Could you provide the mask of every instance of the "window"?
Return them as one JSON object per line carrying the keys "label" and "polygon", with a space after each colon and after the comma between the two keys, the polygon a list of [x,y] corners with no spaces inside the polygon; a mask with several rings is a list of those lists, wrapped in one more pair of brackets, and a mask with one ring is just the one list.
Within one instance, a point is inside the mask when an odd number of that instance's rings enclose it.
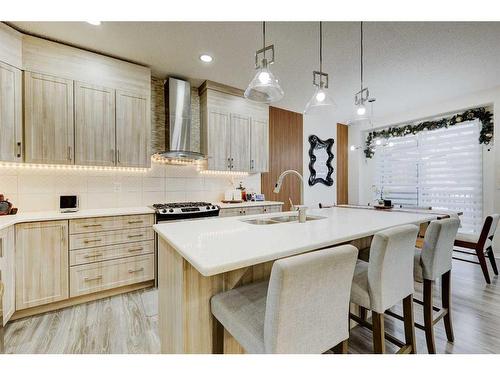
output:
{"label": "window", "polygon": [[461,218],[462,227],[459,231],[472,233],[479,231],[482,223],[482,149],[478,142],[480,127],[478,119],[448,128],[421,132],[416,135],[390,139],[390,144],[378,147],[375,156],[375,186],[382,191],[384,198],[392,200],[394,205],[401,205],[405,207],[431,207],[437,209],[447,209],[464,212]]}

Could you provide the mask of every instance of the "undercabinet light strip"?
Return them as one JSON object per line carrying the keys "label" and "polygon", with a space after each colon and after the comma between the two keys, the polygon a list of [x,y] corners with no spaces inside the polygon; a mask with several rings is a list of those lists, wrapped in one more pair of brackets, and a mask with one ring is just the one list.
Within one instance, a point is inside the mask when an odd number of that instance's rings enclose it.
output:
{"label": "undercabinet light strip", "polygon": [[136,172],[145,173],[151,170],[150,168],[124,167],[117,167],[95,166],[73,165],[66,165],[44,164],[38,164],[16,163],[10,163],[0,162],[0,168],[30,169],[60,170],[68,170],[91,171],[102,171],[125,172]]}
{"label": "undercabinet light strip", "polygon": [[212,175],[216,176],[218,175],[231,176],[247,176],[250,174],[247,172],[227,171],[204,170],[203,170],[199,171],[200,174],[208,175]]}

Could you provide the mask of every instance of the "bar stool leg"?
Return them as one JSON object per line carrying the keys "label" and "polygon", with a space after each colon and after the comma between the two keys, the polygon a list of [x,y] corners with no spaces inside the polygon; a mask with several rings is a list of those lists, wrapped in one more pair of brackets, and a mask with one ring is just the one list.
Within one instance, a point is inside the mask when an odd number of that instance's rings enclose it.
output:
{"label": "bar stool leg", "polygon": [[424,279],[424,292],[423,290],[424,304],[423,308],[424,316],[424,324],[426,339],[427,347],[429,354],[434,354],[436,353],[434,337],[433,326],[433,296],[432,281]]}
{"label": "bar stool leg", "polygon": [[360,318],[362,321],[366,321],[367,312],[366,308],[365,308],[361,306],[359,306],[359,314]]}
{"label": "bar stool leg", "polygon": [[410,354],[417,354],[416,345],[415,331],[414,320],[413,299],[413,295],[410,295],[403,299],[403,313],[404,321],[405,339],[406,345],[411,345],[411,349]]}
{"label": "bar stool leg", "polygon": [[333,348],[333,352],[336,354],[348,354],[348,339],[346,339],[338,344]]}
{"label": "bar stool leg", "polygon": [[451,317],[451,270],[442,275],[442,293],[441,291],[442,299],[442,307],[448,309],[447,314],[443,317],[445,328],[447,338],[449,342],[454,342],[454,336]]}
{"label": "bar stool leg", "polygon": [[475,251],[479,261],[485,280],[488,283],[486,284],[490,284],[491,283],[487,266],[485,258],[483,249],[480,249],[476,248]]}
{"label": "bar stool leg", "polygon": [[372,316],[373,338],[373,345],[375,354],[385,354],[385,337],[384,318],[384,314],[382,314],[372,311]]}
{"label": "bar stool leg", "polygon": [[488,247],[487,251],[486,251],[491,264],[493,270],[495,275],[497,275],[499,274],[497,266],[496,261],[492,247]]}

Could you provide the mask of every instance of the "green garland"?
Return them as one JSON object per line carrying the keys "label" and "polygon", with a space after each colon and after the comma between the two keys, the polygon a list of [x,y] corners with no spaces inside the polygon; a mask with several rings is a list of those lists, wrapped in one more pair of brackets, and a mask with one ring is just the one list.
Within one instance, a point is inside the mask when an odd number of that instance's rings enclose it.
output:
{"label": "green garland", "polygon": [[408,135],[414,135],[422,131],[430,130],[434,130],[442,128],[447,128],[461,123],[465,121],[470,121],[478,118],[482,122],[482,127],[480,132],[479,143],[489,145],[493,138],[493,127],[492,116],[494,115],[483,107],[479,107],[481,108],[471,109],[459,114],[438,120],[430,121],[426,121],[416,124],[393,127],[377,131],[370,132],[367,137],[364,151],[366,158],[372,158],[375,152],[375,149],[372,143],[374,139],[381,138],[387,139],[393,137],[402,137]]}

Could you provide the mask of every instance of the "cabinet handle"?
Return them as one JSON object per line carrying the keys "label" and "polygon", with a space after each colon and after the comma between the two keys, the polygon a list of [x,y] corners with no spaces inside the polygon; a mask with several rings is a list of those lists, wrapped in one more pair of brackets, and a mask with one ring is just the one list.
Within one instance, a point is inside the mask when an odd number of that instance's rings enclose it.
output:
{"label": "cabinet handle", "polygon": [[232,159],[228,158],[228,165],[227,165],[230,170],[231,168],[231,160]]}
{"label": "cabinet handle", "polygon": [[118,148],[117,153],[117,163],[120,164],[121,163],[120,158],[120,151]]}
{"label": "cabinet handle", "polygon": [[22,144],[21,142],[17,142],[18,151],[17,156],[17,158],[20,158],[22,155]]}
{"label": "cabinet handle", "polygon": [[128,252],[132,252],[141,251],[143,250],[143,247],[141,247],[137,248],[129,249]]}
{"label": "cabinet handle", "polygon": [[143,223],[143,220],[138,220],[134,221],[128,221],[128,224],[136,224]]}
{"label": "cabinet handle", "polygon": [[128,272],[131,273],[135,273],[144,271],[144,267],[142,267],[140,268],[135,270],[129,269]]}
{"label": "cabinet handle", "polygon": [[113,149],[111,149],[111,154],[112,162],[114,165],[115,161],[115,150]]}
{"label": "cabinet handle", "polygon": [[91,258],[103,256],[103,254],[101,253],[97,253],[93,254],[85,255],[84,258]]}
{"label": "cabinet handle", "polygon": [[128,238],[133,238],[142,237],[145,235],[143,234],[137,234],[135,235],[128,235]]}
{"label": "cabinet handle", "polygon": [[83,225],[84,228],[95,227],[99,227],[103,225],[101,224],[86,224],[88,225]]}
{"label": "cabinet handle", "polygon": [[72,147],[70,146],[68,146],[68,157],[67,157],[70,162],[72,159]]}
{"label": "cabinet handle", "polygon": [[101,239],[95,239],[91,240],[84,240],[85,245],[86,244],[95,242],[99,242],[103,240]]}
{"label": "cabinet handle", "polygon": [[0,238],[0,258],[4,257],[3,256],[3,249],[4,245],[3,238]]}
{"label": "cabinet handle", "polygon": [[93,278],[84,278],[84,281],[87,282],[100,280],[104,277],[102,275],[98,275],[100,276],[97,276]]}

